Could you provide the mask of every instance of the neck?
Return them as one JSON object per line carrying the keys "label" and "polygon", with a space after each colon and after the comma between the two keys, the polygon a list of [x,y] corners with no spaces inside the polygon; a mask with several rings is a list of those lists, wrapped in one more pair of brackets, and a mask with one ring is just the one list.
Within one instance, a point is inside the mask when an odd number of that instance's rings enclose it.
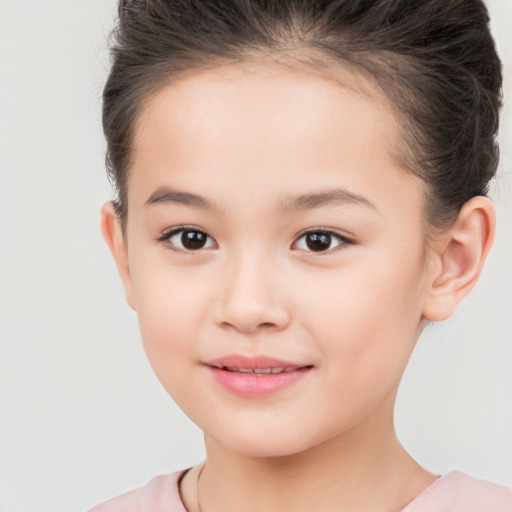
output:
{"label": "neck", "polygon": [[380,417],[377,424],[367,424],[300,453],[286,456],[260,458],[243,456],[225,447],[206,435],[207,463],[201,476],[200,499],[202,512],[215,512],[223,510],[243,510],[249,512],[266,510],[283,512],[304,510],[343,511],[357,512],[364,511],[395,512],[403,507],[435,480],[434,476],[422,469],[409,455],[397,440],[391,416],[384,421]]}

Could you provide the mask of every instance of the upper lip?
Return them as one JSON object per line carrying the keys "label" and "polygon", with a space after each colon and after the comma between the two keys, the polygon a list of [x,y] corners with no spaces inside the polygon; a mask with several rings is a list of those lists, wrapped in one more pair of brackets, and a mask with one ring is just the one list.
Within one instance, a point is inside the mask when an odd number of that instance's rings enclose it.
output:
{"label": "upper lip", "polygon": [[218,358],[205,362],[206,365],[219,368],[240,369],[269,369],[277,368],[289,370],[302,368],[312,366],[312,365],[290,361],[283,360],[263,355],[251,356],[233,354]]}

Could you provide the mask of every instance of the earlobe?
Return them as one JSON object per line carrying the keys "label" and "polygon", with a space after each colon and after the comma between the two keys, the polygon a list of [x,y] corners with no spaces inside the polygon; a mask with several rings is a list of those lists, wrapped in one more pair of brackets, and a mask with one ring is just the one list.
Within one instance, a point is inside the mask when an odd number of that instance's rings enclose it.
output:
{"label": "earlobe", "polygon": [[136,309],[133,299],[132,286],[128,255],[127,250],[120,223],[112,202],[106,202],[101,209],[101,229],[103,237],[109,248],[112,254],[124,287],[126,299],[130,307],[134,310]]}
{"label": "earlobe", "polygon": [[449,230],[433,244],[429,263],[430,273],[426,300],[423,314],[427,320],[436,321],[444,320],[450,317],[464,297],[468,294],[475,285],[480,275],[485,261],[493,242],[496,224],[494,207],[488,198],[481,196],[477,196],[465,203],[461,210],[453,227]]}

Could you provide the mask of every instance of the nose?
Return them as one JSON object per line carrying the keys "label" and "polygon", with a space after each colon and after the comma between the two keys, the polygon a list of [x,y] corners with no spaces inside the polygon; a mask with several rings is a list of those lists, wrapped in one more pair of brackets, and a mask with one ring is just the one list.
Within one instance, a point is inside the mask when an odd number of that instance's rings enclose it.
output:
{"label": "nose", "polygon": [[226,262],[227,270],[223,273],[215,315],[216,323],[224,329],[233,330],[244,333],[254,333],[264,331],[277,331],[285,328],[290,323],[290,312],[287,306],[282,285],[278,277],[279,272],[276,265],[264,258],[253,254],[237,258],[237,261]]}

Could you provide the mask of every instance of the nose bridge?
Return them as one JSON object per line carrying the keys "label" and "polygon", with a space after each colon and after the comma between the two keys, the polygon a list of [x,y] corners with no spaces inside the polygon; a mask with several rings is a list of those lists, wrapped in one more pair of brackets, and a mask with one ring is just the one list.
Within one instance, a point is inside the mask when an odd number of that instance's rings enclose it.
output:
{"label": "nose bridge", "polygon": [[250,332],[261,329],[278,329],[284,327],[289,319],[287,310],[278,281],[279,267],[275,257],[268,250],[261,247],[257,247],[255,243],[248,242],[238,247],[224,262],[226,266],[217,315],[217,322],[224,327],[230,327],[243,332]]}

